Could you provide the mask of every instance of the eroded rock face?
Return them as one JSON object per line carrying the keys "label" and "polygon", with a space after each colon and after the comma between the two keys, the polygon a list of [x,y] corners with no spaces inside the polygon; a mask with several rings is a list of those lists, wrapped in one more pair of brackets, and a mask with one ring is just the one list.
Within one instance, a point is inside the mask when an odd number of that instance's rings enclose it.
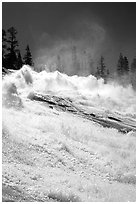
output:
{"label": "eroded rock face", "polygon": [[87,118],[87,119],[95,122],[103,126],[103,127],[114,128],[121,132],[126,133],[132,131],[136,131],[136,127],[134,122],[126,121],[119,118],[117,118],[114,116],[108,115],[105,117],[100,117],[97,115],[93,113],[89,113],[85,111],[82,110],[75,105],[70,100],[61,98],[53,95],[44,95],[36,93],[32,93],[28,95],[28,98],[35,101],[43,102],[48,104],[50,108],[55,108],[64,111],[72,112],[73,114],[77,114],[82,117]]}

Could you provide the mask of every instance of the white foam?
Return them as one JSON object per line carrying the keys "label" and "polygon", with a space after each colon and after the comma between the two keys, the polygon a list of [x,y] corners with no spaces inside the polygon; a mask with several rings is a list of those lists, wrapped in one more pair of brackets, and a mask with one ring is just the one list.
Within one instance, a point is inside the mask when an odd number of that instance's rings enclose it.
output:
{"label": "white foam", "polygon": [[[94,76],[90,75],[86,77],[81,77],[76,75],[72,76],[69,76],[65,74],[61,74],[61,73],[57,71],[53,72],[49,72],[43,71],[39,73],[33,71],[30,67],[25,65],[18,71],[10,75],[5,77],[3,81],[3,93],[9,95],[16,95],[20,94],[21,100],[23,96],[27,96],[30,92],[37,92],[45,94],[49,92],[54,92],[54,94],[59,94],[66,97],[72,97],[75,101],[75,99],[80,101],[85,99],[85,102],[94,107],[102,108],[106,110],[118,111],[124,114],[135,114],[136,104],[136,94],[131,85],[124,87],[115,83],[105,84],[104,83],[103,79],[97,80]],[[17,94],[13,88],[15,85]],[[9,96],[9,100],[11,100]]]}

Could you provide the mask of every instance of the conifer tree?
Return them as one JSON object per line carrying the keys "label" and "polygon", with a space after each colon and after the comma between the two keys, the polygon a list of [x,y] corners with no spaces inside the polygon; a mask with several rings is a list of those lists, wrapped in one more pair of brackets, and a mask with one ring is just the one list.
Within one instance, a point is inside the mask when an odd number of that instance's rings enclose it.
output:
{"label": "conifer tree", "polygon": [[7,30],[7,31],[9,35],[8,40],[7,39],[8,46],[7,50],[9,51],[7,55],[7,63],[9,68],[14,69],[18,69],[16,65],[17,63],[16,64],[17,56],[18,48],[17,50],[18,44],[18,42],[16,38],[17,31],[16,30],[14,27],[12,27]]}
{"label": "conifer tree", "polygon": [[104,62],[104,58],[105,57],[101,56],[100,63],[100,74],[102,78],[105,78],[106,74],[105,75],[106,67]]}
{"label": "conifer tree", "polygon": [[104,62],[104,58],[102,55],[99,62],[99,67],[98,65],[96,74],[99,79],[100,77],[104,79],[106,78],[106,67]]}
{"label": "conifer tree", "polygon": [[107,76],[109,76],[110,72],[109,73],[109,69],[107,69]]}
{"label": "conifer tree", "polygon": [[123,70],[124,74],[128,74],[129,72],[129,64],[128,59],[125,55],[123,61]]}
{"label": "conifer tree", "polygon": [[105,62],[104,63],[104,58],[102,55],[99,62],[99,66],[97,68],[97,72],[96,70],[95,76],[98,78],[103,78],[104,79],[104,83],[107,83],[107,77],[108,79],[110,72],[109,74],[109,69],[106,69]]}
{"label": "conifer tree", "polygon": [[6,36],[6,32],[3,28],[2,30],[2,67],[6,67],[6,50],[7,46],[6,43],[7,41]]}
{"label": "conifer tree", "polygon": [[122,53],[120,53],[120,54],[117,66],[117,73],[119,76],[123,75],[123,72],[124,60]]}
{"label": "conifer tree", "polygon": [[129,74],[129,65],[128,58],[127,57],[122,55],[122,53],[120,53],[120,54],[117,66],[117,72],[118,76],[122,76],[126,74]]}
{"label": "conifer tree", "polygon": [[136,73],[136,57],[135,57],[132,62],[131,65],[131,71],[132,73]]}
{"label": "conifer tree", "polygon": [[98,78],[100,78],[100,70],[98,66],[97,68],[97,72],[96,70],[95,76]]}
{"label": "conifer tree", "polygon": [[135,57],[132,62],[131,65],[131,82],[134,89],[136,90],[136,57]]}
{"label": "conifer tree", "polygon": [[30,50],[29,45],[27,45],[26,50],[26,52],[23,59],[24,59],[24,64],[28,65],[33,66],[32,55]]}
{"label": "conifer tree", "polygon": [[19,70],[22,66],[23,64],[23,63],[20,51],[18,49],[17,60],[16,64],[17,63],[16,65]]}

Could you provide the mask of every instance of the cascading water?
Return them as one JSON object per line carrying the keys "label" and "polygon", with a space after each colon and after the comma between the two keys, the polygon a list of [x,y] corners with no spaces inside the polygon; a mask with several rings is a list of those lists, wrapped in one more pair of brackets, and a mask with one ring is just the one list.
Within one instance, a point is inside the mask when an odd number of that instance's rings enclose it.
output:
{"label": "cascading water", "polygon": [[72,98],[76,102],[83,104],[88,105],[95,108],[100,108],[104,110],[111,110],[115,112],[117,111],[122,114],[127,114],[135,116],[136,106],[136,94],[131,85],[124,87],[116,83],[104,84],[103,79],[97,80],[94,76],[90,75],[86,77],[76,76],[78,75],[70,76],[61,73],[57,71],[53,72],[49,72],[43,71],[39,73],[33,71],[30,67],[25,65],[18,71],[9,75],[4,77],[3,82],[3,106],[6,106],[6,104],[13,106],[17,105],[21,105],[22,98],[26,98],[32,92],[43,94],[51,93],[64,97],[68,97]]}

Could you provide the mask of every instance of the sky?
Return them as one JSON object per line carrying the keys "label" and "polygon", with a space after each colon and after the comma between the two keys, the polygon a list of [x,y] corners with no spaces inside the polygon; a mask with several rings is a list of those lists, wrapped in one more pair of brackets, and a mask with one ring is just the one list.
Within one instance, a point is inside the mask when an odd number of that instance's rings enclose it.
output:
{"label": "sky", "polygon": [[46,64],[47,60],[47,56],[51,56],[55,54],[56,51],[64,47],[64,51],[67,51],[70,45],[74,45],[78,46],[80,50],[87,50],[92,55],[95,65],[102,54],[104,56],[106,65],[110,69],[115,69],[120,52],[127,56],[130,62],[136,54],[136,3],[132,2],[114,2],[110,3],[101,2],[103,3],[95,2],[66,2],[62,3],[58,2],[41,2],[39,3],[35,2],[31,3],[27,2],[24,3],[20,2],[4,2],[2,5],[2,27],[6,30],[12,26],[16,28],[18,32],[17,37],[22,55],[24,54],[26,45],[29,44],[35,62]]}

